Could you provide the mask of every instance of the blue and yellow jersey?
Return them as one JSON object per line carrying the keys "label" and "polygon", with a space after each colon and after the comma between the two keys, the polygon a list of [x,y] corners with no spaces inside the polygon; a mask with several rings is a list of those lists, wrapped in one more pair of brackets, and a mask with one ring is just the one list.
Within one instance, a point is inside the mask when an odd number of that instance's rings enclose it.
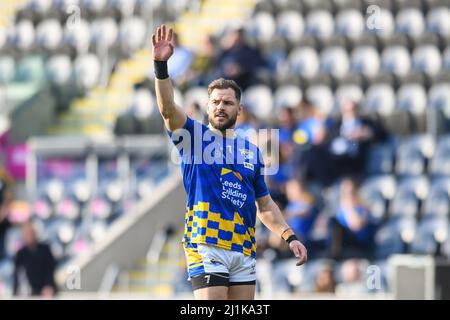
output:
{"label": "blue and yellow jersey", "polygon": [[242,253],[249,256],[256,257],[255,225],[256,221],[256,207],[255,200],[269,194],[262,172],[264,166],[260,152],[256,146],[243,138],[237,135],[232,138],[226,138],[213,132],[206,126],[188,117],[184,127],[172,133],[168,132],[172,140],[179,150],[184,185],[187,195],[184,241],[185,245],[194,244],[205,244],[214,245],[221,248]]}

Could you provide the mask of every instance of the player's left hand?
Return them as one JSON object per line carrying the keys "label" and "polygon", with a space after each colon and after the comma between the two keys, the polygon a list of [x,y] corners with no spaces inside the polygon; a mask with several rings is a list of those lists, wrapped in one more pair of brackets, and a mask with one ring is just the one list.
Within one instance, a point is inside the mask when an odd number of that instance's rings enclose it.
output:
{"label": "player's left hand", "polygon": [[307,260],[307,250],[305,246],[299,241],[297,240],[295,240],[290,242],[289,247],[290,249],[299,260],[296,264],[298,266],[300,266],[304,264]]}

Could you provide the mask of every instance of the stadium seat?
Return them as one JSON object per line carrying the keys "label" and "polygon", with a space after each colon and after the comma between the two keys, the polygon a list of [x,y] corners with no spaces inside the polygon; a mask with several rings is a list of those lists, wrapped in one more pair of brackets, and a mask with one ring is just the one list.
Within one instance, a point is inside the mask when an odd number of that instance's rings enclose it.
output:
{"label": "stadium seat", "polygon": [[105,18],[96,20],[92,22],[90,29],[92,30],[91,39],[92,44],[99,50],[105,50],[111,47],[116,43],[118,36],[118,28],[117,24],[114,19],[109,17],[110,18]]}
{"label": "stadium seat", "polygon": [[329,115],[333,111],[334,103],[333,93],[329,87],[324,85],[315,85],[309,87],[306,91],[306,95],[308,99],[312,104],[316,108],[325,115]]}
{"label": "stadium seat", "polygon": [[185,107],[186,107],[194,103],[197,103],[200,107],[204,107],[206,104],[208,100],[208,93],[207,88],[203,87],[192,87],[186,91],[184,95]]}
{"label": "stadium seat", "polygon": [[69,56],[65,55],[54,55],[47,61],[46,66],[46,70],[47,78],[52,84],[59,85],[63,85],[68,83],[70,79],[72,72],[72,63]]}
{"label": "stadium seat", "polygon": [[359,38],[364,32],[365,26],[364,19],[359,10],[355,9],[346,9],[348,10],[343,10],[338,13],[335,19],[335,33],[338,35],[342,35],[351,38]]}
{"label": "stadium seat", "polygon": [[313,48],[309,47],[300,47],[292,50],[288,57],[287,68],[291,74],[297,74],[307,78],[313,77],[318,72],[319,66],[319,59],[316,52]]}
{"label": "stadium seat", "polygon": [[416,219],[419,217],[419,207],[420,201],[425,200],[428,194],[429,188],[429,184],[427,178],[424,176],[416,176],[414,177],[405,177],[399,181],[397,187],[397,191],[392,201],[391,201],[389,210],[390,212],[390,217],[408,217]]}
{"label": "stadium seat", "polygon": [[42,194],[41,196],[32,203],[32,214],[40,220],[42,221],[46,221],[48,220],[54,215],[53,208],[50,203],[49,204],[48,198],[46,195]]}
{"label": "stadium seat", "polygon": [[361,195],[363,199],[370,207],[371,212],[376,220],[381,223],[386,217],[386,211],[388,202],[393,199],[396,191],[396,182],[394,176],[390,175],[384,175],[382,176],[376,176],[372,178],[367,179],[364,183],[361,188]]}
{"label": "stadium seat", "polygon": [[370,175],[391,174],[394,170],[394,155],[395,157],[394,147],[392,143],[385,143],[383,144],[378,144],[374,146],[369,150],[366,168],[367,173]]}
{"label": "stadium seat", "polygon": [[15,78],[14,80],[17,82],[28,83],[33,82],[38,83],[45,78],[45,74],[44,63],[42,57],[37,55],[28,55],[18,61],[16,69]]}
{"label": "stadium seat", "polygon": [[429,75],[434,75],[438,73],[441,69],[441,58],[439,50],[434,46],[429,45],[425,45],[417,48],[413,51],[412,58],[412,68],[417,71],[425,73]]}
{"label": "stadium seat", "polygon": [[332,16],[329,11],[321,10],[310,11],[306,17],[306,23],[305,34],[319,38],[328,38],[332,36],[334,32],[334,21]]}
{"label": "stadium seat", "polygon": [[97,85],[99,80],[101,67],[100,62],[97,56],[93,54],[87,54],[85,55],[78,56],[74,62],[74,66],[73,70],[74,72],[74,76],[77,86],[83,90],[87,90],[91,89]]}
{"label": "stadium seat", "polygon": [[133,95],[132,104],[131,102],[130,110],[136,118],[146,118],[151,116],[153,112],[156,112],[156,103],[155,99],[150,91],[150,90],[142,88],[135,91]]}
{"label": "stadium seat", "polygon": [[396,19],[396,32],[403,33],[413,37],[421,35],[425,29],[425,21],[421,11],[417,8],[408,8],[402,10],[397,14]]}
{"label": "stadium seat", "polygon": [[[136,4],[136,0],[111,0],[108,2],[108,6],[118,11],[120,14],[122,18],[127,18],[133,15],[135,8]],[[180,3],[182,2],[184,1],[180,1]]]}
{"label": "stadium seat", "polygon": [[449,218],[450,208],[449,196],[450,186],[450,179],[447,177],[439,177],[439,176],[432,180],[429,193],[425,201],[422,214],[422,219],[429,217],[436,217],[436,216]]}
{"label": "stadium seat", "polygon": [[35,12],[41,15],[41,16],[45,16],[45,14],[49,11],[52,6],[52,0],[31,0],[29,4],[29,8]]}
{"label": "stadium seat", "polygon": [[43,20],[37,27],[36,32],[36,45],[50,51],[54,50],[61,44],[63,33],[61,26],[58,20],[54,19]]}
{"label": "stadium seat", "polygon": [[95,15],[100,15],[106,7],[107,1],[108,0],[80,0],[80,5],[82,9],[87,10],[90,14]]}
{"label": "stadium seat", "polygon": [[381,56],[381,69],[385,71],[390,72],[398,76],[402,76],[406,75],[409,71],[411,67],[410,55],[406,47],[399,46],[391,46],[384,49]]}
{"label": "stadium seat", "polygon": [[349,59],[347,53],[345,49],[341,47],[329,47],[321,52],[320,59],[320,70],[322,73],[330,75],[336,78],[341,78],[347,74],[349,67]]}
{"label": "stadium seat", "polygon": [[391,86],[386,84],[374,84],[369,87],[366,92],[365,98],[362,104],[365,110],[371,112],[375,112],[383,116],[387,116],[391,115],[395,108],[395,94]]}
{"label": "stadium seat", "polygon": [[283,72],[282,67],[284,63],[287,59],[288,47],[287,41],[284,39],[279,37],[275,37],[272,41],[264,43],[259,43],[259,48],[264,60],[265,60],[269,70],[276,74]]}
{"label": "stadium seat", "polygon": [[427,104],[427,95],[424,88],[420,84],[414,83],[408,83],[402,85],[399,89],[397,93],[397,109],[402,110],[408,112],[413,116],[414,120],[412,124],[415,127],[411,129],[417,132],[424,132],[426,128],[426,120],[425,115]]}
{"label": "stadium seat", "polygon": [[446,237],[448,230],[448,219],[443,217],[431,217],[428,219],[424,219],[418,224],[415,237],[411,245],[411,252],[415,254],[429,255],[433,255],[438,254],[438,244],[437,240],[441,237],[440,233],[444,233]]}
{"label": "stadium seat", "polygon": [[435,149],[435,144],[433,138],[428,135],[420,135],[407,138],[401,142],[397,150],[396,174],[401,175],[413,175],[415,176],[425,174],[427,169],[427,163],[433,156]]}
{"label": "stadium seat", "polygon": [[297,86],[293,85],[286,85],[277,88],[274,94],[274,102],[275,110],[279,110],[281,108],[287,107],[294,108],[298,106],[302,99],[302,91]]}
{"label": "stadium seat", "polygon": [[81,19],[77,24],[77,28],[73,28],[66,25],[64,31],[64,42],[68,44],[75,51],[75,55],[79,55],[86,54],[89,49],[90,40],[91,36],[91,32],[89,24],[86,20]]}
{"label": "stadium seat", "polygon": [[367,77],[372,77],[376,75],[379,71],[380,65],[380,58],[376,49],[370,46],[360,46],[362,47],[357,47],[352,51],[351,56],[351,71],[361,74]]}
{"label": "stadium seat", "polygon": [[443,36],[450,36],[450,8],[448,6],[436,7],[429,11],[426,18],[427,24],[427,30],[430,32],[437,33]]}
{"label": "stadium seat", "polygon": [[243,105],[248,107],[251,112],[257,117],[261,119],[266,119],[270,117],[273,113],[273,97],[270,88],[264,85],[256,85],[250,87],[246,89],[243,95]]}
{"label": "stadium seat", "polygon": [[276,31],[276,24],[273,16],[266,12],[260,12],[251,18],[246,27],[246,31],[248,36],[254,39],[258,42],[266,42],[270,41],[273,37]]}
{"label": "stadium seat", "polygon": [[146,33],[146,25],[143,19],[136,17],[132,17],[123,20],[120,25],[119,30],[119,39],[123,53],[128,56],[134,53],[144,45]]}
{"label": "stadium seat", "polygon": [[450,176],[450,138],[447,134],[439,138],[437,144],[435,153],[430,163],[430,174],[438,177],[441,176]]}
{"label": "stadium seat", "polygon": [[34,43],[35,39],[35,29],[32,22],[28,20],[20,20],[14,27],[12,34],[11,41],[13,46],[22,51],[29,51],[32,47]]}
{"label": "stadium seat", "polygon": [[340,110],[343,104],[349,101],[353,101],[359,104],[362,100],[364,95],[362,90],[360,86],[356,85],[348,84],[350,85],[342,85],[337,88],[335,92],[335,110]]}
{"label": "stadium seat", "polygon": [[91,199],[92,195],[92,189],[88,181],[84,178],[79,178],[81,179],[75,179],[72,184],[71,189],[71,193],[74,198],[78,203],[83,205],[85,204]]}
{"label": "stadium seat", "polygon": [[413,241],[415,234],[416,226],[416,222],[414,218],[406,216],[404,217],[398,216],[387,221],[377,232],[375,238],[376,249],[375,250],[375,257],[378,259],[385,259],[393,254],[406,253],[407,245],[404,240]]}
{"label": "stadium seat", "polygon": [[383,8],[378,7],[374,7],[369,11],[367,11],[368,15],[366,26],[366,32],[370,33],[375,34],[381,37],[388,37],[394,32],[395,28],[395,24],[394,19],[391,12]]}
{"label": "stadium seat", "polygon": [[0,57],[0,82],[4,84],[8,84],[9,83],[14,79],[15,71],[15,61],[13,57],[11,56],[3,55],[1,56]]}
{"label": "stadium seat", "polygon": [[443,112],[447,118],[450,117],[450,83],[440,83],[432,86],[428,93],[428,103],[429,107]]}
{"label": "stadium seat", "polygon": [[294,43],[300,40],[303,34],[304,28],[304,24],[303,19],[299,12],[293,11],[285,11],[277,15],[276,21],[276,31],[277,35],[283,37],[289,41],[289,42]]}

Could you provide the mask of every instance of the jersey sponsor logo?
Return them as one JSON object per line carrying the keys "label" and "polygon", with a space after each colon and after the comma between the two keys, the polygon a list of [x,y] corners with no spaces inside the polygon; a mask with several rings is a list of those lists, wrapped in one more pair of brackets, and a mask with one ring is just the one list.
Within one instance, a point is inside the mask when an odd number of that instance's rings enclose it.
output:
{"label": "jersey sponsor logo", "polygon": [[228,175],[226,174],[232,173],[241,181],[243,180],[242,176],[238,173],[226,168],[222,168],[221,172],[221,176]]}
{"label": "jersey sponsor logo", "polygon": [[[220,180],[222,184],[222,190],[221,195],[222,199],[227,199],[234,205],[240,208],[242,208],[247,198],[247,194],[241,192],[243,188],[240,182],[242,182],[243,178],[241,174],[230,169],[222,168],[221,171],[221,176]],[[239,180],[234,182],[226,179],[229,174],[232,174]]]}

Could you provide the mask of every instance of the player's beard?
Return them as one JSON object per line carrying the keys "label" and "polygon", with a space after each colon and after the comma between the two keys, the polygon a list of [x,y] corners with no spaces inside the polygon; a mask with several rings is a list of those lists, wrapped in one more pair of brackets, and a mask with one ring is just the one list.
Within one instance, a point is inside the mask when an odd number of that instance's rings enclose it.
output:
{"label": "player's beard", "polygon": [[218,120],[215,116],[217,116],[214,114],[209,114],[208,119],[212,127],[223,132],[224,132],[228,129],[233,128],[237,120],[238,112],[237,112],[230,116],[227,113],[226,117],[227,117],[226,121],[220,122]]}

